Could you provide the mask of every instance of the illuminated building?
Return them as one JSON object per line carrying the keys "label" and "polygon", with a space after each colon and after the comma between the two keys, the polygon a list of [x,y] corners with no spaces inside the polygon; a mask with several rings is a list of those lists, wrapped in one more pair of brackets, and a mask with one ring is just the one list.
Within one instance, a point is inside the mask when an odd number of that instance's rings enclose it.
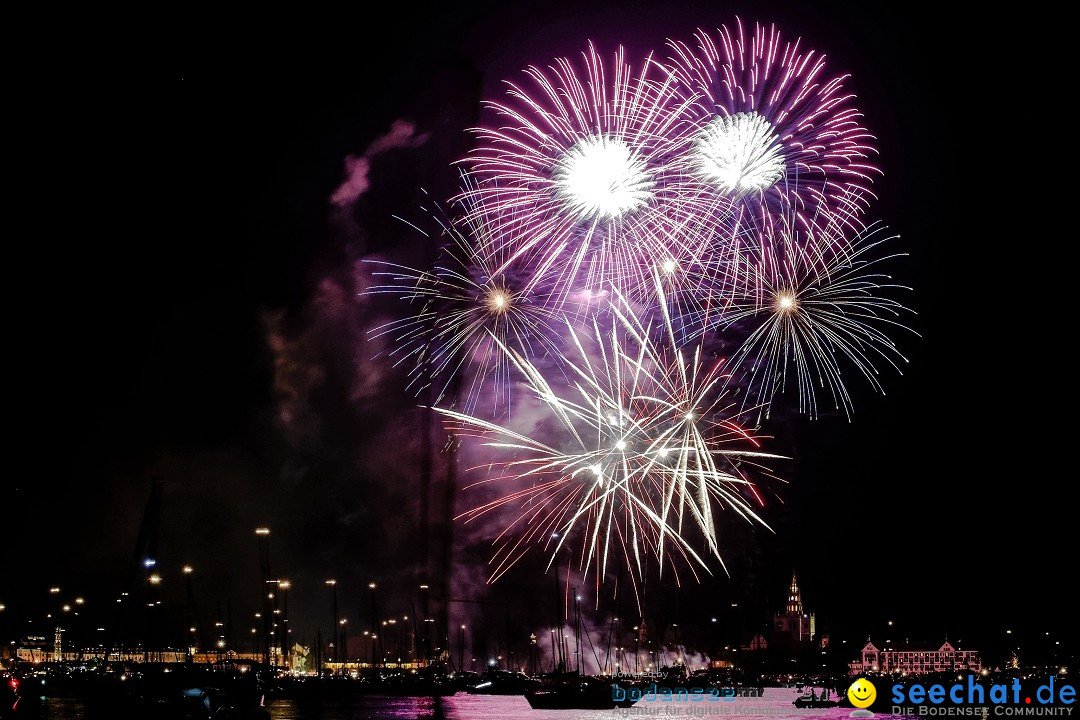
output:
{"label": "illuminated building", "polygon": [[861,651],[861,658],[851,663],[851,674],[863,674],[869,672],[900,673],[915,675],[931,673],[965,671],[979,672],[982,668],[978,651],[960,649],[946,640],[941,646],[924,643],[898,643],[886,642],[883,649],[879,649],[869,639]]}
{"label": "illuminated building", "polygon": [[806,612],[801,599],[801,593],[797,580],[795,572],[793,571],[784,613],[777,613],[773,620],[773,628],[771,644],[794,646],[811,643],[815,635],[815,615],[811,612]]}

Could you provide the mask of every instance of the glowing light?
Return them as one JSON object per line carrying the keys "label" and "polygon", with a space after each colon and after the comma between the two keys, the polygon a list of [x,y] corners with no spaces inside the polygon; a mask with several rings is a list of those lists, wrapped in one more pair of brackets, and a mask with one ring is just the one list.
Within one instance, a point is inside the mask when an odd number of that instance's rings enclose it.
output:
{"label": "glowing light", "polygon": [[785,168],[780,143],[771,124],[756,112],[740,112],[733,115],[716,117],[706,125],[696,140],[693,149],[697,174],[703,181],[715,184],[724,193],[743,193],[766,190],[784,177]]}
{"label": "glowing light", "polygon": [[161,576],[157,574],[153,574],[149,576],[148,580],[150,584],[155,585],[160,584],[161,580]]}
{"label": "glowing light", "polygon": [[510,302],[510,296],[505,290],[500,289],[489,291],[486,300],[487,306],[490,312],[495,313],[503,313],[508,309]]}
{"label": "glowing light", "polygon": [[777,312],[782,313],[792,312],[796,310],[798,306],[797,300],[795,296],[788,292],[781,292],[776,295],[776,301],[775,306]]}
{"label": "glowing light", "polygon": [[621,439],[615,442],[615,448],[621,451],[626,449],[626,442]]}
{"label": "glowing light", "polygon": [[675,272],[678,267],[678,265],[674,259],[669,259],[664,261],[661,265],[663,272],[667,274],[671,274]]}
{"label": "glowing light", "polygon": [[184,566],[182,570],[184,574],[189,574],[193,573],[193,567],[191,566]]}
{"label": "glowing light", "polygon": [[623,142],[614,138],[600,135],[585,137],[568,150],[557,160],[553,173],[556,195],[563,203],[566,210],[581,219],[614,219],[646,205],[652,198],[653,181],[643,161]]}

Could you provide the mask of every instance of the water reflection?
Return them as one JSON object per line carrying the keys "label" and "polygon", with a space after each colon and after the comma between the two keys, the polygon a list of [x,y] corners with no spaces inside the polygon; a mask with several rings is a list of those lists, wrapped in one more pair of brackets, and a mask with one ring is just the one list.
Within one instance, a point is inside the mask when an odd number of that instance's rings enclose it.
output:
{"label": "water reflection", "polygon": [[[828,720],[848,720],[852,708],[806,709],[794,708],[788,700],[757,700],[751,704],[747,702],[736,709],[733,704],[702,701],[658,701],[640,702],[629,709],[583,710],[533,710],[523,696],[490,696],[459,693],[450,697],[423,698],[364,696],[345,702],[324,702],[320,704],[306,704],[286,699],[275,700],[268,707],[273,720],[511,720],[519,718],[530,720],[609,720],[623,718],[730,718],[736,716],[762,717],[774,720],[824,718]],[[877,715],[877,720],[896,720],[896,716]]]}
{"label": "water reflection", "polygon": [[44,720],[83,720],[86,715],[85,704],[83,700],[74,698],[46,698],[42,700],[41,715]]}
{"label": "water reflection", "polygon": [[[639,702],[633,708],[612,710],[533,710],[523,696],[490,696],[459,693],[453,696],[430,698],[396,697],[373,695],[359,696],[346,701],[303,702],[291,699],[276,699],[268,705],[272,720],[513,720],[520,718],[531,720],[609,720],[623,718],[728,718],[736,716],[760,717],[775,720],[823,718],[830,720],[848,720],[851,708],[807,709],[794,708],[787,700],[766,700],[746,701],[737,708],[733,704],[684,700]],[[72,698],[49,698],[43,701],[41,720],[85,720],[85,702]],[[895,720],[897,716],[877,715],[877,720]]]}

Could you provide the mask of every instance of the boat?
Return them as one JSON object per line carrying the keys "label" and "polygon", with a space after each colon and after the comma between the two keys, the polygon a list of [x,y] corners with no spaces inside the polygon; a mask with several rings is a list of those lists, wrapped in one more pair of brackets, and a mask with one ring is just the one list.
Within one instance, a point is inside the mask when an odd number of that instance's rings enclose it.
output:
{"label": "boat", "polygon": [[436,673],[397,673],[382,677],[376,682],[372,683],[367,692],[372,694],[408,697],[420,697],[451,696],[457,693],[458,689],[447,675]]}
{"label": "boat", "polygon": [[539,689],[541,682],[521,672],[514,672],[506,670],[489,670],[479,677],[476,683],[466,687],[466,692],[473,694],[496,695],[522,695],[531,690]]}
{"label": "boat", "polygon": [[827,688],[822,690],[821,695],[818,695],[814,689],[811,689],[809,694],[800,694],[793,702],[794,706],[800,708],[824,708],[835,707],[839,705],[839,700],[830,698],[829,690]]}
{"label": "boat", "polygon": [[634,705],[640,697],[640,692],[631,696],[626,687],[612,681],[580,675],[576,673],[568,673],[559,677],[548,677],[543,680],[541,687],[524,693],[526,699],[532,709],[604,709],[625,708]]}

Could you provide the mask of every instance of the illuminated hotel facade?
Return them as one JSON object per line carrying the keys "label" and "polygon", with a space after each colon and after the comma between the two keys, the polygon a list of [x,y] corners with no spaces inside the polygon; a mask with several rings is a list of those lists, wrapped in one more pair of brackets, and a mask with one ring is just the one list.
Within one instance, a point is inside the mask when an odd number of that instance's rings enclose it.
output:
{"label": "illuminated hotel facade", "polygon": [[959,649],[947,641],[939,646],[930,645],[923,643],[886,643],[883,649],[879,649],[869,639],[861,651],[861,658],[851,663],[851,674],[858,675],[871,672],[896,673],[915,675],[931,673],[964,671],[981,672],[982,666],[978,651]]}

